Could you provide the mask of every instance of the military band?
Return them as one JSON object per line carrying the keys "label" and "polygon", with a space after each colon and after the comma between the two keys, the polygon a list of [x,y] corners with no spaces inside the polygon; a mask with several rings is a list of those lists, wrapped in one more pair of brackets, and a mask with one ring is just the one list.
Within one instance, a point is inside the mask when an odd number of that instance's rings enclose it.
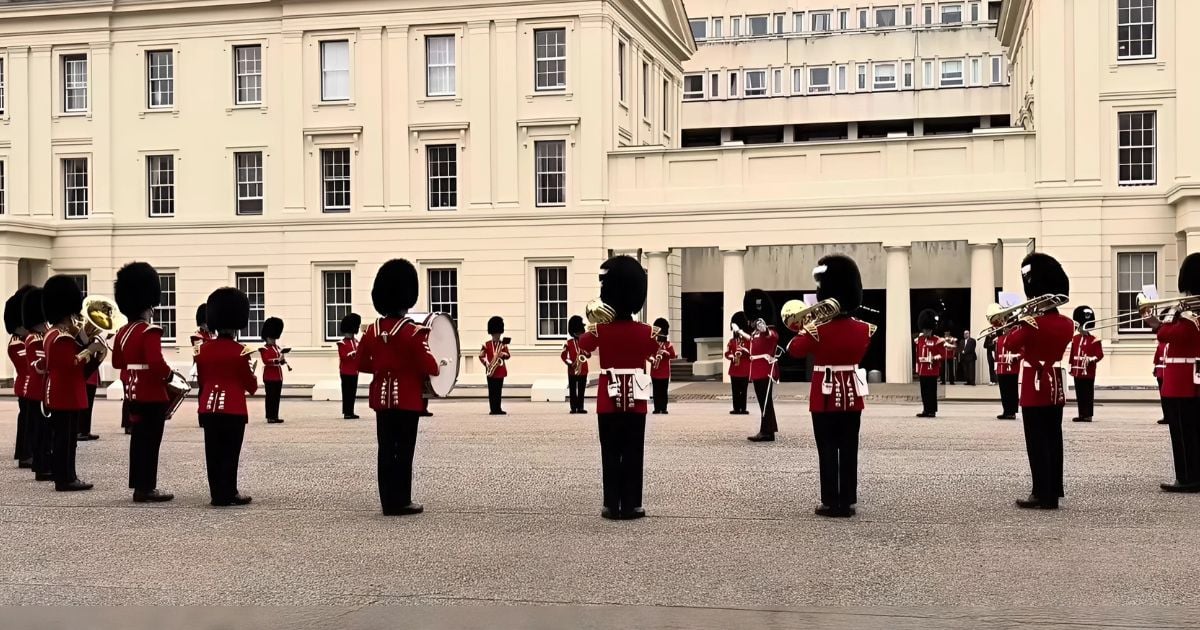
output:
{"label": "military band", "polygon": [[653,325],[656,333],[656,342],[658,347],[651,361],[651,373],[653,392],[653,414],[668,414],[669,389],[671,378],[671,362],[677,355],[674,347],[669,338],[670,326],[668,321],[664,318],[657,318]]}
{"label": "military band", "polygon": [[747,330],[749,326],[744,311],[737,311],[730,319],[731,336],[727,344],[724,356],[728,363],[728,373],[731,384],[732,407],[730,415],[748,415],[747,403],[751,369],[750,348],[751,335]]}
{"label": "military band", "polygon": [[750,379],[754,389],[760,412],[760,425],[758,433],[747,438],[753,442],[774,442],[778,427],[774,403],[774,384],[779,380],[779,337],[774,324],[778,313],[770,297],[764,290],[752,289],[746,292],[743,301],[743,311],[750,323],[752,329],[750,341]]}
{"label": "military band", "polygon": [[918,327],[921,333],[915,340],[915,370],[919,381],[922,411],[916,415],[921,418],[935,418],[938,410],[937,393],[938,378],[941,373],[946,351],[942,338],[934,334],[939,322],[939,315],[933,309],[925,309],[918,316]]}
{"label": "military band", "polygon": [[47,369],[44,341],[44,337],[48,330],[42,302],[44,290],[36,287],[26,292],[22,300],[22,322],[27,334],[25,340],[25,358],[27,362],[26,378],[24,390],[18,393],[30,423],[32,446],[32,470],[37,481],[53,481],[53,432],[45,401]]}
{"label": "military band", "polygon": [[[1015,420],[1019,405],[1019,353],[1013,351],[1008,341],[1008,334],[1002,333],[994,336],[994,343],[996,362],[995,369],[1002,409],[1001,414],[996,417],[1002,420]],[[994,326],[999,324],[993,322]]]}

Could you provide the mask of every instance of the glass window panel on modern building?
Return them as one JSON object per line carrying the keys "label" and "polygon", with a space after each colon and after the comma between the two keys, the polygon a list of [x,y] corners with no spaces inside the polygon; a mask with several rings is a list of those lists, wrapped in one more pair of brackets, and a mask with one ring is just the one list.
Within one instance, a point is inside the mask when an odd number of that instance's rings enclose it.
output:
{"label": "glass window panel on modern building", "polygon": [[259,215],[263,214],[264,182],[263,153],[258,151],[235,153],[236,201],[237,206],[236,210],[238,215]]}
{"label": "glass window panel on modern building", "polygon": [[847,89],[847,66],[843,65],[839,65],[837,68],[837,83],[836,88],[838,92],[845,92]]}
{"label": "glass window panel on modern building", "polygon": [[688,75],[684,77],[683,100],[698,100],[704,98],[704,79],[703,75]]}
{"label": "glass window panel on modern building", "polygon": [[1003,82],[1002,69],[1002,61],[1000,56],[991,56],[991,84],[999,84]]}
{"label": "glass window panel on modern building", "polygon": [[171,108],[174,104],[174,80],[173,51],[167,50],[159,50],[157,51],[148,51],[146,55],[148,88],[148,108]]}
{"label": "glass window panel on modern building", "polygon": [[175,342],[177,335],[176,288],[176,277],[174,272],[159,272],[160,285],[162,292],[159,306],[155,308],[154,317],[155,322],[163,329],[163,341]]}
{"label": "glass window panel on modern building", "polygon": [[960,24],[962,21],[962,6],[958,4],[943,4],[941,7],[941,24]]}
{"label": "glass window panel on modern building", "polygon": [[62,60],[63,92],[63,108],[65,112],[85,112],[88,107],[88,59],[86,55],[63,55]]}
{"label": "glass window panel on modern building", "polygon": [[429,302],[429,308],[431,312],[445,313],[457,322],[459,317],[458,306],[458,277],[456,268],[432,268],[428,270]]}
{"label": "glass window panel on modern building", "polygon": [[347,147],[339,149],[321,149],[322,177],[323,212],[348,212],[351,208],[351,176],[350,151]]}
{"label": "glass window panel on modern building", "polygon": [[892,27],[896,26],[896,8],[881,8],[875,10],[875,27]]}
{"label": "glass window panel on modern building", "polygon": [[1118,0],[1117,33],[1118,59],[1136,59],[1151,58],[1155,57],[1156,4],[1155,0]]}
{"label": "glass window panel on modern building", "polygon": [[903,23],[905,26],[909,26],[913,25],[913,6],[904,6],[903,11]]}
{"label": "glass window panel on modern building", "polygon": [[1146,285],[1157,285],[1157,254],[1153,252],[1120,252],[1118,256],[1117,301],[1118,314],[1121,318],[1120,332],[1151,332],[1150,326],[1143,320],[1132,317],[1138,312],[1136,297]]}
{"label": "glass window panel on modern building", "polygon": [[234,46],[235,78],[235,103],[240,104],[258,104],[262,102],[262,49],[260,45]]}
{"label": "glass window panel on modern building", "polygon": [[830,14],[826,13],[814,13],[811,17],[812,28],[810,29],[814,32],[825,32],[830,30]]}
{"label": "glass window panel on modern building", "polygon": [[662,113],[661,122],[662,130],[665,134],[669,132],[669,114],[670,106],[675,101],[671,93],[669,81],[665,79],[662,82],[662,90],[660,94],[660,99],[662,106]]}
{"label": "glass window panel on modern building", "polygon": [[913,62],[903,62],[903,88],[908,89],[914,87],[913,78],[914,69]]}
{"label": "glass window panel on modern building", "polygon": [[537,303],[537,335],[539,339],[565,338],[567,334],[568,302],[567,267],[536,267]]}
{"label": "glass window panel on modern building", "polygon": [[793,32],[798,33],[802,33],[804,30],[805,20],[805,16],[803,12],[793,12]]}
{"label": "glass window panel on modern building", "polygon": [[82,218],[89,216],[89,183],[88,162],[87,158],[64,158],[61,163],[62,169],[64,212],[65,218]]}
{"label": "glass window panel on modern building", "polygon": [[830,68],[827,67],[809,68],[809,93],[826,93],[830,91]]}
{"label": "glass window panel on modern building", "polygon": [[694,40],[700,41],[707,38],[707,20],[703,19],[691,19],[689,23]]}
{"label": "glass window panel on modern building", "polygon": [[430,145],[426,146],[429,200],[429,209],[457,209],[457,145]]}
{"label": "glass window panel on modern building", "polygon": [[731,33],[730,33],[732,37],[739,37],[741,34],[741,19],[738,17],[732,17],[731,20]]}
{"label": "glass window panel on modern building", "polygon": [[536,202],[537,206],[557,206],[564,205],[566,201],[565,188],[565,141],[561,140],[535,141]]}
{"label": "glass window panel on modern building", "polygon": [[751,16],[747,18],[748,24],[748,34],[751,36],[764,36],[769,34],[768,31],[769,22],[767,16]]}
{"label": "glass window panel on modern building", "polygon": [[173,155],[160,155],[156,156],[147,156],[147,186],[148,214],[152,217],[169,217],[174,215],[175,189],[174,164]]}
{"label": "glass window panel on modern building", "polygon": [[977,58],[972,58],[970,61],[970,85],[978,85],[982,82],[981,75],[981,59]]}
{"label": "glass window panel on modern building", "polygon": [[786,24],[785,19],[787,15],[780,13],[774,15],[774,32],[777,34],[782,34],[786,32]]}
{"label": "glass window panel on modern building", "polygon": [[711,98],[719,98],[720,75],[716,73],[712,73],[709,77],[710,85],[709,92]]}
{"label": "glass window panel on modern building", "polygon": [[766,96],[767,92],[766,75],[766,70],[749,70],[745,72],[745,97]]}
{"label": "glass window panel on modern building", "polygon": [[867,9],[860,9],[858,12],[858,29],[864,29],[868,28],[868,16],[869,14]]}
{"label": "glass window panel on modern building", "polygon": [[335,341],[341,338],[340,325],[341,319],[352,311],[352,296],[351,271],[323,271],[322,276],[322,282],[324,298],[324,335],[326,341]]}
{"label": "glass window panel on modern building", "polygon": [[235,274],[236,287],[247,295],[250,307],[247,327],[239,332],[239,339],[246,340],[261,340],[261,330],[265,317],[265,272],[240,272]]}
{"label": "glass window panel on modern building", "polygon": [[946,60],[941,62],[941,80],[940,85],[943,87],[955,87],[964,85],[963,76],[963,64],[962,60]]}
{"label": "glass window panel on modern building", "polygon": [[880,63],[874,65],[874,74],[873,89],[881,90],[888,89],[894,89],[897,87],[896,78],[896,65],[893,63]]}
{"label": "glass window panel on modern building", "polygon": [[322,101],[345,101],[350,99],[350,56],[349,41],[345,40],[322,41],[320,45],[321,61],[321,75]]}
{"label": "glass window panel on modern building", "polygon": [[1120,185],[1148,185],[1156,183],[1156,111],[1141,111],[1139,112],[1119,112],[1118,117],[1119,136],[1118,141],[1118,179]]}
{"label": "glass window panel on modern building", "polygon": [[862,91],[867,89],[867,68],[866,64],[858,64],[856,69],[857,77],[857,90]]}
{"label": "glass window panel on modern building", "polygon": [[562,28],[540,29],[534,31],[535,49],[535,89],[540,91],[549,90],[564,90],[566,86],[566,30]]}
{"label": "glass window panel on modern building", "polygon": [[719,38],[723,37],[723,22],[722,18],[714,17],[712,21],[712,27],[710,36],[713,38]]}
{"label": "glass window panel on modern building", "polygon": [[437,35],[426,37],[427,96],[453,96],[456,92],[456,60],[455,39],[454,35]]}
{"label": "glass window panel on modern building", "polygon": [[933,24],[933,4],[924,4],[923,7],[923,24],[928,25]]}
{"label": "glass window panel on modern building", "polygon": [[642,89],[641,93],[642,107],[642,113],[643,117],[649,117],[650,87],[650,67],[648,62],[643,61],[642,66]]}

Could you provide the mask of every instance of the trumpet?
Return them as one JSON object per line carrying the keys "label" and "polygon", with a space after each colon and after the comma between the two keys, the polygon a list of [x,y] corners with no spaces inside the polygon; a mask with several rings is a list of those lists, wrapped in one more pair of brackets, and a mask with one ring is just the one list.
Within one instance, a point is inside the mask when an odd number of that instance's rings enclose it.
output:
{"label": "trumpet", "polygon": [[984,340],[991,337],[1006,333],[1022,323],[1026,323],[1036,328],[1035,317],[1067,303],[1070,299],[1065,295],[1058,294],[1038,296],[1007,308],[1000,308],[994,304],[989,308],[986,314],[987,318],[993,325],[979,333],[978,338]]}
{"label": "trumpet", "polygon": [[119,312],[114,301],[105,297],[94,295],[86,298],[80,313],[75,316],[72,331],[78,338],[81,334],[86,338],[87,347],[76,355],[78,363],[87,363],[95,357],[96,353],[91,346],[99,341],[105,348],[105,355],[110,350],[105,339],[112,337],[116,331],[127,323],[127,318]]}
{"label": "trumpet", "polygon": [[836,318],[841,312],[840,302],[833,298],[828,298],[810,306],[799,300],[790,300],[784,304],[781,310],[781,319],[786,327],[796,333],[806,333],[819,340],[817,329],[822,325]]}
{"label": "trumpet", "polygon": [[1189,311],[1200,310],[1200,296],[1188,295],[1150,300],[1142,293],[1138,293],[1136,297],[1136,308],[1135,312],[1129,312],[1095,320],[1090,330],[1113,328],[1132,324],[1148,318],[1155,311],[1162,310]]}

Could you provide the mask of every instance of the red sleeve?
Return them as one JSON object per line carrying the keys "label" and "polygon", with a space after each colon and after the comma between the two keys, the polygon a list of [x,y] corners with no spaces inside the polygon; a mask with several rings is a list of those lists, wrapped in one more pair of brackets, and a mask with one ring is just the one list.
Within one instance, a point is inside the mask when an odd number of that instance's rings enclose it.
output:
{"label": "red sleeve", "polygon": [[1101,340],[1097,340],[1093,345],[1093,355],[1097,362],[1103,359],[1105,355],[1104,356],[1103,344]]}
{"label": "red sleeve", "polygon": [[488,364],[487,355],[487,343],[484,343],[479,353],[478,358],[482,365],[486,368]]}
{"label": "red sleeve", "polygon": [[63,366],[75,365],[76,343],[69,337],[61,335],[57,335],[46,351],[47,365],[52,368],[52,371],[59,371],[64,370]]}
{"label": "red sleeve", "polygon": [[578,342],[581,349],[586,352],[590,353],[596,351],[599,342],[597,333],[587,332],[580,336]]}
{"label": "red sleeve", "polygon": [[1006,336],[1005,343],[1005,350],[1017,354],[1022,354],[1030,329],[1027,325],[1022,324]]}
{"label": "red sleeve", "polygon": [[440,374],[440,367],[437,358],[433,355],[428,343],[429,329],[425,328],[419,330],[413,337],[414,351],[418,356],[419,366],[423,374],[431,376],[436,376]]}
{"label": "red sleeve", "polygon": [[373,329],[369,329],[360,342],[357,355],[358,361],[358,369],[360,373],[373,373],[373,354],[375,337],[372,333]]}
{"label": "red sleeve", "polygon": [[506,360],[511,359],[511,353],[507,345],[502,345],[500,353],[501,358]]}
{"label": "red sleeve", "polygon": [[801,359],[814,352],[818,342],[810,335],[806,333],[801,333],[792,339],[787,346],[787,352],[792,358]]}
{"label": "red sleeve", "polygon": [[666,345],[665,353],[665,357],[671,359],[677,358],[677,354],[673,345],[669,341]]}
{"label": "red sleeve", "polygon": [[248,359],[244,362],[244,366],[242,369],[242,375],[243,387],[247,394],[251,395],[255,394],[258,388],[258,381],[256,376],[250,365],[250,361]]}
{"label": "red sleeve", "polygon": [[731,339],[727,344],[726,353],[725,351],[724,357],[729,360],[733,360],[735,356],[736,352],[736,341]]}
{"label": "red sleeve", "polygon": [[340,360],[344,362],[345,361],[349,360],[350,356],[349,344],[347,344],[344,338],[337,343],[339,356]]}
{"label": "red sleeve", "polygon": [[567,365],[571,365],[571,362],[569,358],[569,342],[564,344],[562,351],[560,355],[561,360]]}
{"label": "red sleeve", "polygon": [[145,355],[151,374],[160,379],[166,381],[170,375],[172,370],[165,360],[162,353],[161,343],[162,329],[156,327],[147,329],[145,333],[144,349]]}

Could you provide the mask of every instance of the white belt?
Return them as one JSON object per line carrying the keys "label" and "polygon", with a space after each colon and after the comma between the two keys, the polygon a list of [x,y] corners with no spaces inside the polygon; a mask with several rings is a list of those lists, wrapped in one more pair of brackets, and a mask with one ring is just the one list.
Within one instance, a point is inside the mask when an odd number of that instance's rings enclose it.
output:
{"label": "white belt", "polygon": [[815,373],[818,371],[823,372],[827,370],[834,372],[853,372],[858,369],[858,365],[816,365],[813,369]]}
{"label": "white belt", "polygon": [[644,374],[646,370],[639,368],[635,369],[606,369],[602,371],[614,375],[633,375]]}
{"label": "white belt", "polygon": [[1052,363],[1048,363],[1042,366],[1035,366],[1027,361],[1022,361],[1022,366],[1034,369],[1049,368],[1060,368],[1061,366],[1059,360]]}
{"label": "white belt", "polygon": [[1198,362],[1200,362],[1200,357],[1194,358],[1189,358],[1178,357],[1174,358],[1164,358],[1163,361],[1164,364],[1188,364]]}
{"label": "white belt", "polygon": [[769,354],[759,354],[755,355],[751,355],[750,358],[753,360],[757,360],[761,359],[768,360],[775,360],[776,356]]}
{"label": "white belt", "polygon": [[129,371],[146,371],[150,369],[150,366],[147,364],[128,364],[125,369]]}

